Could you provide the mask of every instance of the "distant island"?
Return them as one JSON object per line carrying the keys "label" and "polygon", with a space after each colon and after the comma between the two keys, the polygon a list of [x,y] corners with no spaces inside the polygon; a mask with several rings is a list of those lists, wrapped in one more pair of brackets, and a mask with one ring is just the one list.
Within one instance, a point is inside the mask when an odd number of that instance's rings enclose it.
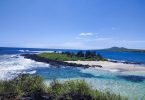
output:
{"label": "distant island", "polygon": [[114,47],[103,49],[92,49],[94,50],[90,49],[85,50],[81,49],[83,50],[75,49],[56,49],[48,48],[50,49],[46,48],[25,48],[19,47],[18,48],[14,47],[0,47],[0,51],[11,50],[18,50],[19,52],[23,52],[21,51],[25,52],[30,51],[28,50],[33,51],[34,50],[35,52],[35,49],[37,49],[38,51],[42,51],[40,50],[45,51],[77,51],[75,52],[81,51],[85,52],[86,51],[92,51],[90,52],[94,51],[92,52],[97,51],[102,51],[117,52],[141,52],[145,53],[145,50],[141,49],[131,49],[123,47]]}
{"label": "distant island", "polygon": [[145,50],[137,49],[130,49],[122,47],[110,47],[112,48],[105,49],[101,49],[99,50],[104,51],[117,52],[141,52],[145,53]]}

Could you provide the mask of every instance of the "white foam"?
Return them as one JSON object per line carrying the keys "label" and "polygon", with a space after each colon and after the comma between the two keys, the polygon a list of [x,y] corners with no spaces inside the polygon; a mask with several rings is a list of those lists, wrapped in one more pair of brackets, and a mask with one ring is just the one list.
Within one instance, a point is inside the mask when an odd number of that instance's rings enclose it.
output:
{"label": "white foam", "polygon": [[25,50],[17,50],[21,52],[25,52]]}
{"label": "white foam", "polygon": [[27,52],[29,52],[29,50],[24,50]]}
{"label": "white foam", "polygon": [[44,52],[49,53],[53,53],[55,51],[36,51],[24,50],[17,50],[20,52],[27,52],[40,53],[44,53],[42,52],[46,53]]}
{"label": "white foam", "polygon": [[[28,59],[23,58],[25,57],[14,55],[1,55],[0,58],[0,80],[10,79],[17,76],[18,74],[26,72],[27,73],[31,74],[35,74],[37,72],[33,70],[33,71],[30,69],[33,69],[39,67],[49,67],[49,64],[42,63],[40,62],[36,62],[32,60]],[[29,70],[30,70],[32,71],[26,71]]]}
{"label": "white foam", "polygon": [[42,53],[53,53],[55,51],[29,51],[31,52]]}
{"label": "white foam", "polygon": [[23,74],[34,74],[38,71],[34,70],[32,71],[24,71]]}
{"label": "white foam", "polygon": [[29,52],[29,50],[19,50],[17,51],[24,52]]}

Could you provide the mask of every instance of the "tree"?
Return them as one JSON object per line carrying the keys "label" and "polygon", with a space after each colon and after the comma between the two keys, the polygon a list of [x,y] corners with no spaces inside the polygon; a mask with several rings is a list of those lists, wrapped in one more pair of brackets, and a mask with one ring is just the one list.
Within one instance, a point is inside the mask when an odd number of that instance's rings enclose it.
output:
{"label": "tree", "polygon": [[85,52],[85,57],[87,58],[91,58],[91,50],[90,52],[89,50]]}
{"label": "tree", "polygon": [[78,51],[76,55],[78,57],[84,57],[84,55],[83,51]]}
{"label": "tree", "polygon": [[88,50],[87,52],[86,50],[85,57],[87,58],[91,58],[96,57],[96,53],[97,52]]}
{"label": "tree", "polygon": [[96,51],[91,51],[91,55],[89,56],[93,57],[96,57]]}
{"label": "tree", "polygon": [[103,59],[103,57],[99,54],[97,54],[97,56],[99,59]]}

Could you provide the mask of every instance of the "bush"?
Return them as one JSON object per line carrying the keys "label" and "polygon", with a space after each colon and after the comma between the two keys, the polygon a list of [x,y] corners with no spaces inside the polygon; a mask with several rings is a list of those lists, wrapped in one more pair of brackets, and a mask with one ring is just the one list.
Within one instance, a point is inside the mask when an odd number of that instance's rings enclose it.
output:
{"label": "bush", "polygon": [[52,81],[49,87],[46,87],[43,82],[43,80],[40,76],[34,75],[22,75],[12,80],[6,81],[0,81],[0,99],[9,100],[9,99],[13,100],[20,99],[23,97],[29,97],[33,100],[127,100],[127,98],[108,92],[101,92],[97,90],[92,89],[92,87],[83,80],[75,80],[65,81],[64,83],[58,82],[60,81],[54,80]]}
{"label": "bush", "polygon": [[84,57],[85,53],[84,55],[83,51],[78,51],[76,55],[78,57]]}
{"label": "bush", "polygon": [[43,53],[36,55],[39,57],[40,57],[52,60],[61,61],[75,61],[79,60],[86,61],[90,61],[103,60],[103,61],[108,59],[104,59],[100,54],[97,54],[97,56],[95,51],[89,51],[89,50],[85,52],[81,51],[79,51],[75,54],[70,52],[54,53]]}
{"label": "bush", "polygon": [[21,96],[22,95],[26,95],[27,93],[31,93],[37,91],[44,91],[44,86],[45,88],[43,81],[43,80],[40,76],[34,75],[20,75],[20,76],[12,80],[8,81],[1,81],[0,84],[0,93],[16,93]]}
{"label": "bush", "polygon": [[1,81],[0,84],[0,93],[16,93],[17,91],[17,87],[14,82],[15,81],[9,81],[5,80],[7,81]]}
{"label": "bush", "polygon": [[73,80],[67,81],[63,83],[61,83],[55,80],[51,84],[49,88],[48,86],[48,90],[47,92],[54,98],[52,99],[59,100],[127,100],[127,98],[123,97],[122,97],[119,95],[113,94],[109,92],[101,92],[97,90],[93,90],[90,85],[89,85],[83,80]]}

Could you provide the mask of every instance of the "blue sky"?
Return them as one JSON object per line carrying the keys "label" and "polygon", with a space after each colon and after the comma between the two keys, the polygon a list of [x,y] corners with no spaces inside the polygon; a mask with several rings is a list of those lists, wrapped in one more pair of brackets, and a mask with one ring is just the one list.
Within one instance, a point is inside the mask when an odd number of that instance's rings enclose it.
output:
{"label": "blue sky", "polygon": [[53,48],[86,49],[95,49],[106,48],[114,46],[124,47],[131,48],[138,48],[145,49],[145,0],[0,0],[0,46],[21,47],[30,47],[49,48]]}

